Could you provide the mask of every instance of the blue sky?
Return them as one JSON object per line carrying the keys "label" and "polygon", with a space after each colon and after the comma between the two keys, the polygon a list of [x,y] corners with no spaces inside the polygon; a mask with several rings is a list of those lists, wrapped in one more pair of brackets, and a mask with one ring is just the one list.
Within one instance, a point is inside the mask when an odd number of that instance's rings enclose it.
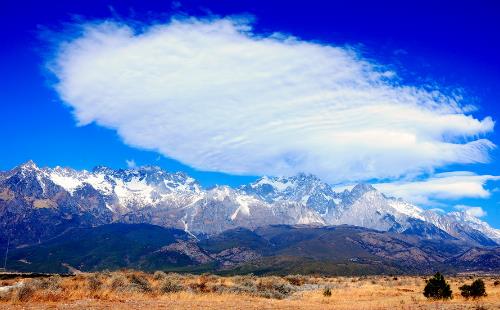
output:
{"label": "blue sky", "polygon": [[[172,171],[183,170],[197,178],[204,185],[223,184],[238,185],[252,180],[263,172],[279,173],[282,163],[272,161],[274,154],[239,153],[230,146],[221,149],[199,148],[200,155],[186,146],[171,153],[187,165],[167,157],[176,141],[170,134],[158,136],[172,144],[137,143],[139,132],[120,123],[123,118],[115,119],[74,102],[63,102],[62,95],[72,98],[73,89],[54,90],[54,82],[62,77],[47,70],[46,63],[56,57],[51,52],[61,33],[66,33],[65,40],[73,40],[77,35],[68,32],[68,24],[94,26],[104,20],[113,21],[118,27],[135,23],[167,25],[174,14],[196,36],[194,25],[184,22],[189,16],[204,20],[210,25],[229,17],[233,26],[251,25],[251,36],[266,37],[273,33],[296,37],[300,42],[319,46],[318,59],[333,57],[322,47],[335,46],[342,55],[349,50],[355,50],[355,58],[348,56],[336,65],[360,65],[359,58],[366,62],[383,66],[386,71],[396,72],[399,85],[436,89],[450,97],[460,93],[463,104],[473,104],[478,110],[462,113],[481,121],[488,117],[495,121],[500,118],[499,91],[500,74],[500,6],[493,1],[481,1],[465,5],[444,1],[438,4],[425,1],[410,5],[387,1],[376,5],[352,1],[341,4],[327,4],[323,1],[294,2],[282,1],[95,1],[60,3],[56,1],[6,1],[2,3],[0,20],[3,42],[0,54],[2,73],[0,83],[0,101],[2,106],[0,129],[4,136],[0,169],[8,169],[31,158],[43,167],[58,165],[89,169],[96,165],[106,165],[117,168],[125,167],[128,159],[139,165],[158,165]],[[499,176],[498,148],[487,151],[490,157],[489,163],[472,163],[468,160],[448,159],[441,165],[442,158],[432,158],[431,170],[406,171],[395,164],[408,165],[400,156],[394,159],[394,173],[387,175],[374,168],[373,173],[364,174],[354,168],[341,171],[322,156],[330,151],[326,147],[324,152],[311,154],[322,158],[323,167],[312,167],[308,161],[298,165],[300,170],[325,171],[325,176],[339,175],[328,180],[334,183],[350,183],[354,179],[343,176],[351,173],[361,179],[377,183],[396,184],[399,188],[387,187],[389,191],[407,194],[422,204],[451,211],[455,205],[478,206],[488,213],[483,218],[496,227],[500,226],[498,182],[485,180],[485,187],[471,189],[470,196],[455,192],[436,193],[436,184],[426,181],[439,179],[443,182],[458,182],[470,189],[482,182],[477,176]],[[497,145],[500,141],[497,128],[484,133],[475,133],[468,137],[453,137],[456,144],[484,138]],[[302,163],[302,153],[287,150],[284,164]],[[476,174],[474,181],[463,174],[453,179],[443,173],[465,171]],[[429,189],[423,192],[415,192],[410,185],[425,181]],[[303,51],[294,47],[290,51],[293,60],[300,56]],[[298,83],[309,85],[309,80],[298,72]],[[263,50],[262,57],[268,57],[269,46],[259,43]],[[199,143],[198,136],[187,135],[192,145]],[[85,118],[88,114],[90,122],[82,127],[77,124]],[[360,151],[370,158],[373,146]],[[262,109],[253,111],[256,119],[265,114]],[[107,28],[104,33],[112,39],[116,33]],[[229,154],[227,159],[215,158],[218,153]],[[202,39],[198,48],[203,51],[207,46]],[[64,86],[80,80],[70,77]],[[74,116],[75,108],[80,108],[83,114]],[[418,132],[431,130],[421,124]],[[237,163],[245,161],[252,164],[240,167]],[[264,142],[281,141],[276,133],[275,139]],[[449,191],[462,191],[458,185]],[[344,159],[347,166],[356,164]],[[414,153],[410,147],[407,158]],[[442,135],[448,134],[448,129],[443,129]],[[187,127],[205,124],[198,122]],[[381,157],[392,159],[382,152]],[[233,102],[240,102],[236,94]],[[284,173],[296,171],[286,168]],[[212,135],[212,131],[206,130],[206,135]],[[245,176],[236,176],[241,170]],[[404,155],[405,149],[397,149]],[[297,66],[304,65],[299,59]],[[243,66],[242,70],[253,70]]]}

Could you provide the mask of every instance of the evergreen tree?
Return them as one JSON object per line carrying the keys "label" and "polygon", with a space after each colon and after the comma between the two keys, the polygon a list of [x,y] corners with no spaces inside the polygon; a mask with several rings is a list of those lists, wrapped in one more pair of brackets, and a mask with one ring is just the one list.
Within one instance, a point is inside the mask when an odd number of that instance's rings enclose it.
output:
{"label": "evergreen tree", "polygon": [[435,299],[452,299],[452,292],[450,288],[450,285],[446,282],[444,277],[438,271],[432,278],[426,281],[426,285],[423,293],[425,297]]}
{"label": "evergreen tree", "polygon": [[477,279],[470,285],[465,284],[459,288],[463,297],[468,298],[472,297],[473,298],[479,298],[485,296],[487,296],[484,283],[481,279]]}

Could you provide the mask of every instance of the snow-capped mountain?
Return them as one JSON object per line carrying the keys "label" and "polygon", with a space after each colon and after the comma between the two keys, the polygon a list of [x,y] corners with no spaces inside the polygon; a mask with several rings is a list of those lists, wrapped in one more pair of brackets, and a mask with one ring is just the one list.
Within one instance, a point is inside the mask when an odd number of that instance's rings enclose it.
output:
{"label": "snow-capped mountain", "polygon": [[240,187],[241,191],[259,198],[269,203],[280,202],[291,202],[300,203],[316,211],[321,215],[325,214],[330,210],[335,208],[340,199],[338,194],[333,191],[332,187],[325,183],[315,176],[301,173],[296,176],[287,178],[281,177],[263,177],[253,183]]}
{"label": "snow-capped mountain", "polygon": [[169,173],[157,167],[143,167],[135,169],[116,170],[105,167],[97,167],[91,171],[79,171],[68,168],[39,168],[31,161],[0,175],[0,226],[5,232],[12,231],[19,243],[29,243],[63,231],[71,226],[92,226],[114,222],[137,223],[150,223],[163,226],[183,229],[191,234],[213,234],[237,227],[256,228],[263,225],[280,224],[295,224],[324,225],[323,219],[314,211],[300,203],[289,201],[270,203],[241,191],[224,186],[219,186],[209,190],[203,190],[195,180],[183,173]]}
{"label": "snow-capped mountain", "polygon": [[72,169],[57,167],[53,169],[45,169],[41,170],[42,174],[72,194],[76,189],[81,188],[84,184],[88,184],[101,193],[105,199],[108,207],[112,211],[116,209],[122,212],[138,209],[152,205],[160,205],[165,203],[179,207],[191,203],[196,196],[201,194],[201,189],[199,184],[192,178],[183,173],[168,173],[162,170],[158,167],[144,167],[139,169],[115,170],[103,166],[95,168],[92,172],[84,171],[76,171]]}
{"label": "snow-capped mountain", "polygon": [[493,245],[500,242],[498,234],[499,230],[494,229],[484,222],[464,212],[454,212],[447,214],[440,214],[430,210],[424,210],[401,199],[386,196],[367,184],[358,184],[349,192],[344,192],[342,201],[338,206],[325,216],[326,222],[331,225],[348,224],[385,231],[389,231],[401,233],[414,234],[430,238],[454,238],[464,240],[471,243],[486,245]]}
{"label": "snow-capped mountain", "polygon": [[419,235],[430,238],[457,238],[474,244],[489,245],[500,244],[500,230],[492,228],[486,223],[465,212],[453,212],[446,214],[441,214],[420,208],[399,198],[389,197],[378,191],[372,185],[360,183],[349,190],[336,193],[331,186],[311,175],[300,174],[294,177],[286,178],[264,177],[251,184],[243,186],[241,189],[245,192],[260,198],[270,203],[280,201],[290,201],[299,202],[318,212],[323,219],[326,225],[340,225],[345,224],[359,226],[378,230]]}
{"label": "snow-capped mountain", "polygon": [[113,169],[105,167],[97,167],[91,171],[79,171],[68,168],[39,168],[31,161],[9,171],[0,173],[0,228],[5,234],[0,236],[0,243],[9,238],[18,244],[30,243],[49,238],[73,227],[94,226],[115,222],[134,223],[147,223],[182,229],[194,236],[202,234],[216,234],[239,226],[251,229],[274,224],[307,225],[334,225],[349,224],[384,231],[418,235],[425,238],[441,238],[458,239],[474,245],[489,245],[500,244],[500,231],[464,212],[441,214],[420,208],[400,199],[386,196],[367,184],[359,184],[352,189],[338,193],[329,185],[312,175],[301,174],[289,178],[263,177],[252,183],[236,189],[224,186],[204,190],[197,181],[183,173],[169,173],[157,167],[144,167],[133,169]]}

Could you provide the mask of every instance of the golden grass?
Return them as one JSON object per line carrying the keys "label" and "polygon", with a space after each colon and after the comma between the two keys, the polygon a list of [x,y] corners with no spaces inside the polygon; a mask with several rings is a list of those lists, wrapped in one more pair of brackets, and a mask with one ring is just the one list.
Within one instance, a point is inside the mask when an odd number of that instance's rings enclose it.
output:
{"label": "golden grass", "polygon": [[[500,285],[493,285],[499,277],[481,277],[485,282],[488,296],[477,300],[466,300],[460,294],[458,287],[473,280],[469,277],[447,277],[453,291],[453,299],[448,301],[436,301],[428,300],[421,294],[425,283],[425,277],[408,276],[388,277],[381,276],[359,277],[317,277],[309,276],[265,277],[245,276],[223,277],[211,275],[187,275],[158,273],[150,274],[134,271],[121,271],[122,272],[85,274],[62,278],[56,277],[41,279],[18,279],[3,281],[0,285],[11,285],[22,280],[25,285],[0,296],[0,309],[7,309],[172,309],[337,309],[500,309]],[[322,296],[325,287],[331,288],[332,297]]]}

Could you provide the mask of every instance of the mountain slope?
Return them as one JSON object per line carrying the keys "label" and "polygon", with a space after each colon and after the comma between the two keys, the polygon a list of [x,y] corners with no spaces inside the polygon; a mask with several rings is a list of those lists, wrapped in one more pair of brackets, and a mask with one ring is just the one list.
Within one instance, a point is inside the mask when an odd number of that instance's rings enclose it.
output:
{"label": "mountain slope", "polygon": [[39,244],[11,250],[8,260],[7,268],[23,271],[50,272],[67,272],[71,269],[94,271],[108,269],[133,268],[145,270],[195,271],[202,272],[208,271],[228,274],[235,273],[276,274],[299,273],[314,273],[335,275],[390,273],[414,273],[431,272],[437,269],[452,272],[469,270],[480,271],[492,271],[499,266],[499,248],[472,248],[457,240],[439,241],[351,226],[320,227],[280,225],[265,226],[254,230],[236,228],[202,240],[196,240],[183,231],[146,224],[110,224],[92,228],[72,229],[53,239]]}
{"label": "mountain slope", "polygon": [[10,243],[19,245],[37,242],[53,237],[73,227],[92,226],[104,224],[112,221],[113,213],[106,208],[104,200],[100,193],[90,186],[86,185],[79,188],[70,194],[63,188],[54,183],[47,175],[32,162],[29,162],[3,174],[0,180],[0,243],[5,244],[10,238]]}
{"label": "mountain slope", "polygon": [[79,171],[67,168],[39,168],[31,161],[0,174],[0,246],[5,245],[9,239],[13,245],[31,244],[52,238],[71,228],[90,227],[111,223],[146,223],[183,230],[192,236],[215,235],[230,229],[242,227],[254,230],[260,227],[280,224],[322,226],[345,224],[438,240],[462,240],[474,246],[492,246],[500,243],[500,231],[464,212],[441,214],[420,208],[402,200],[384,195],[368,184],[359,184],[349,191],[335,192],[331,186],[311,175],[302,174],[287,178],[264,177],[252,183],[236,189],[225,186],[219,186],[205,190],[192,178],[182,173],[169,173],[157,167],[143,167],[135,169],[116,170],[105,167],[97,167],[91,171]]}
{"label": "mountain slope", "polygon": [[386,231],[417,235],[421,237],[443,239],[460,239],[476,245],[492,246],[490,245],[500,244],[500,230],[491,228],[488,224],[464,212],[454,212],[442,215],[429,210],[424,210],[400,199],[388,197],[368,184],[358,184],[350,191],[346,190],[340,193],[335,192],[330,186],[311,175],[301,174],[295,177],[287,178],[274,178],[264,177],[251,184],[242,187],[243,191],[270,202],[290,200],[308,205],[310,209],[322,211],[321,215],[326,225],[339,225],[346,224]]}
{"label": "mountain slope", "polygon": [[331,209],[335,208],[338,201],[340,201],[339,196],[330,186],[313,175],[300,174],[296,176],[287,178],[282,177],[276,178],[264,177],[251,184],[245,185],[240,188],[243,192],[257,197],[269,203],[280,201],[294,202],[303,204],[322,215]]}
{"label": "mountain slope", "polygon": [[162,252],[160,256],[155,252],[168,245],[180,240],[188,240],[189,236],[184,231],[145,224],[112,224],[91,228],[79,228],[71,229],[59,236],[46,242],[33,246],[16,249],[10,252],[7,268],[21,271],[68,272],[67,265],[82,271],[89,271],[109,269],[130,268],[148,269],[152,266],[164,267],[171,266],[183,266],[193,264],[193,262],[188,256],[173,252]]}

